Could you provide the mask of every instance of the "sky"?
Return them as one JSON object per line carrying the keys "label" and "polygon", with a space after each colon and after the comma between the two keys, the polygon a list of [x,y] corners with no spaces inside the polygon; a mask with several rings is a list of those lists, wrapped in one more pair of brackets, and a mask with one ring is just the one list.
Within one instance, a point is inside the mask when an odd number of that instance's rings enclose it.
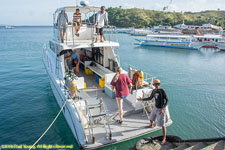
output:
{"label": "sky", "polygon": [[[60,7],[79,4],[80,0],[23,0],[0,0],[0,24],[7,25],[52,25],[53,16],[52,15],[55,10]],[[221,10],[225,10],[225,0],[88,0],[90,6],[99,6],[103,5],[107,7],[117,7],[122,6],[122,8],[141,8],[153,10],[163,10],[163,8],[169,4],[167,11],[186,12],[186,11],[197,12],[205,10],[215,10],[219,9]]]}

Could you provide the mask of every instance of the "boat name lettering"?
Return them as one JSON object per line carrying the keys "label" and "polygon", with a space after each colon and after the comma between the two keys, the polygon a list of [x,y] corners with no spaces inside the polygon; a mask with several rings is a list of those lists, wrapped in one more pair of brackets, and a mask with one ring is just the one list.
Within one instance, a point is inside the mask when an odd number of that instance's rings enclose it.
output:
{"label": "boat name lettering", "polygon": [[171,44],[171,46],[187,46],[184,44]]}

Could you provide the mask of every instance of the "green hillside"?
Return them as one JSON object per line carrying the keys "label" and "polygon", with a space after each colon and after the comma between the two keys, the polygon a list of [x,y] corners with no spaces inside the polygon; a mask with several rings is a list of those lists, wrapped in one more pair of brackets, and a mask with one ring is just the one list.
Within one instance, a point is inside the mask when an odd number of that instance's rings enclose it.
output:
{"label": "green hillside", "polygon": [[195,13],[189,12],[182,13],[178,12],[168,12],[160,11],[148,10],[136,8],[127,9],[117,8],[108,8],[107,10],[109,17],[109,23],[118,27],[134,27],[138,28],[147,27],[152,27],[152,26],[161,24],[162,25],[170,25],[172,26],[177,24],[181,24],[184,20],[186,24],[201,25],[205,23],[209,23],[220,26],[224,28],[225,28],[225,11],[204,11]]}

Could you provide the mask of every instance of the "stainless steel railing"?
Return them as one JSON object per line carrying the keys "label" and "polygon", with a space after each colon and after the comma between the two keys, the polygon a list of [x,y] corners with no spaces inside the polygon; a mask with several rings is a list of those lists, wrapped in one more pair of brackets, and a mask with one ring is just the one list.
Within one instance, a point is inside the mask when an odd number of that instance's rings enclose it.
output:
{"label": "stainless steel railing", "polygon": [[[153,79],[154,81],[155,76],[150,74],[146,72],[143,72],[143,79],[145,82],[149,82],[153,84]],[[131,65],[129,65],[129,68],[132,68],[132,70],[138,70],[136,71],[141,70],[143,69],[139,69]]]}
{"label": "stainless steel railing", "polygon": [[104,29],[106,34],[106,40],[107,38],[109,42],[118,42],[117,34],[117,30],[116,26],[112,26],[108,27],[104,27],[106,28]]}
{"label": "stainless steel railing", "polygon": [[[80,27],[80,31],[84,29],[85,27],[86,33],[82,31],[82,34],[87,34],[86,39],[80,39],[80,38],[75,36],[75,26],[71,25],[67,25],[66,27],[60,26],[55,26],[54,24],[54,36],[56,36],[56,42],[57,40],[60,44],[62,40],[60,34],[60,28],[63,33],[63,29],[65,32],[63,39],[64,43],[69,44],[67,43],[72,43],[74,45],[76,41],[83,40],[91,40],[92,44],[96,41],[95,40],[96,36],[100,36],[96,34],[96,25],[88,24],[84,24],[84,25]],[[105,27],[104,30],[105,35],[106,39],[106,41],[111,42],[118,42],[117,33],[117,28],[115,26],[111,26],[109,27]],[[89,31],[86,29],[90,29]],[[57,32],[57,36],[56,34]]]}

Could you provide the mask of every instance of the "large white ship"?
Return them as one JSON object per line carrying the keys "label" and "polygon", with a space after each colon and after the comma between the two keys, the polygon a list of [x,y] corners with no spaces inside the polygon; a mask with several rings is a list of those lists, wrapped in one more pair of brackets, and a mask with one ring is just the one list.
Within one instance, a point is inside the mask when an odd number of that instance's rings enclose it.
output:
{"label": "large white ship", "polygon": [[142,36],[138,36],[134,37],[137,42],[138,40],[138,45],[148,46],[165,47],[173,48],[188,49],[198,50],[201,48],[216,48],[221,50],[225,50],[225,40],[223,36],[219,35],[208,35],[210,34],[202,35],[188,35],[160,34],[148,34],[150,35]]}
{"label": "large white ship", "polygon": [[[43,51],[43,62],[49,76],[51,87],[57,102],[60,108],[65,104],[62,112],[77,142],[81,148],[88,149],[93,149],[106,146],[113,143],[118,143],[153,132],[162,128],[157,127],[147,129],[143,127],[150,124],[149,120],[147,116],[154,104],[153,102],[143,102],[137,101],[137,97],[141,96],[146,97],[150,95],[152,90],[153,90],[152,81],[154,77],[146,73],[143,73],[142,83],[139,89],[135,87],[133,91],[124,102],[124,120],[122,125],[117,124],[115,119],[117,118],[117,104],[114,96],[115,96],[111,89],[110,83],[115,73],[115,68],[120,65],[118,51],[119,44],[116,39],[115,27],[111,27],[105,35],[107,40],[103,42],[95,42],[96,32],[95,17],[90,21],[91,17],[101,9],[97,7],[70,6],[59,8],[54,12],[54,19],[53,38],[50,42],[50,49]],[[75,35],[75,28],[70,24],[66,26],[66,32],[64,37],[64,43],[61,43],[59,28],[56,27],[57,17],[61,11],[65,11],[69,17],[75,12],[78,7],[82,13],[82,17],[86,17],[83,22],[79,32],[79,37]],[[79,56],[81,60],[80,69],[80,76],[75,75],[71,68],[71,62],[64,59],[67,57],[70,50],[71,50]],[[167,107],[166,126],[172,125],[172,121],[170,117],[168,108]],[[124,69],[123,73],[128,74],[132,79],[132,68],[127,73]],[[144,109],[148,103],[148,111]],[[72,17],[68,19],[72,21]]]}

